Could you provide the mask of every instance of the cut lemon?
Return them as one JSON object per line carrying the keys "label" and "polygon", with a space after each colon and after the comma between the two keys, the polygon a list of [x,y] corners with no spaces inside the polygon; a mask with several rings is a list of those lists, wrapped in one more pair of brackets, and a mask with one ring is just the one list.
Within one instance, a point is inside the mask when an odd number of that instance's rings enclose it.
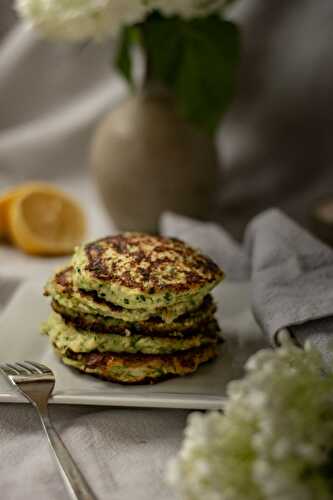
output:
{"label": "cut lemon", "polygon": [[8,217],[9,207],[12,202],[17,196],[22,189],[21,187],[5,192],[7,193],[0,197],[0,237],[8,239],[10,235],[9,236]]}
{"label": "cut lemon", "polygon": [[21,186],[5,195],[0,201],[0,220],[2,224],[2,233],[25,252],[38,255],[62,255],[71,253],[76,245],[82,242],[84,237],[86,224],[84,214],[81,208],[71,197],[49,184],[35,183]]}
{"label": "cut lemon", "polygon": [[6,239],[10,239],[9,224],[9,208],[11,204],[18,196],[24,192],[28,192],[40,188],[45,188],[54,187],[46,183],[38,182],[31,182],[18,185],[6,191],[0,198],[0,236]]}

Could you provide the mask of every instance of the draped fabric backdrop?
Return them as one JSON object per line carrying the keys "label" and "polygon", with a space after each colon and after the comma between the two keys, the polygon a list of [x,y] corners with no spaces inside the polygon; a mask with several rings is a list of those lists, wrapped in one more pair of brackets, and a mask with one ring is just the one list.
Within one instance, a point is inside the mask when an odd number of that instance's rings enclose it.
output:
{"label": "draped fabric backdrop", "polygon": [[[235,100],[222,125],[218,140],[221,153],[221,164],[225,174],[221,185],[220,204],[214,217],[239,238],[246,223],[255,214],[271,205],[277,205],[305,224],[313,202],[322,194],[333,190],[333,143],[331,139],[333,122],[333,31],[333,3],[329,0],[303,0],[263,2],[259,0],[238,0],[234,5],[230,15],[241,25],[243,46],[241,66]],[[50,43],[40,39],[21,25],[16,23],[10,0],[1,0],[0,5],[0,33],[2,40],[0,47],[0,187],[29,178],[55,179],[80,177],[82,182],[87,173],[89,141],[96,123],[104,113],[126,95],[126,87],[111,69],[112,41],[100,45],[90,44],[85,47]]]}

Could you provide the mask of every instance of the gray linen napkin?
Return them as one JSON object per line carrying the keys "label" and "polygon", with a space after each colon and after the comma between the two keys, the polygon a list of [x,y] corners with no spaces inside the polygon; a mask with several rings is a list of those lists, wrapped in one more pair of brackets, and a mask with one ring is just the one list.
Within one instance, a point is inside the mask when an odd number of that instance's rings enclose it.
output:
{"label": "gray linen napkin", "polygon": [[327,359],[331,356],[329,346],[330,337],[333,341],[333,251],[315,238],[277,209],[271,209],[254,218],[246,230],[243,247],[238,246],[222,229],[213,224],[205,224],[165,213],[161,221],[162,233],[178,236],[201,248],[225,268],[227,277],[231,280],[251,280],[253,311],[258,322],[272,343],[279,344],[279,332],[286,328],[299,344],[304,344],[306,339],[311,339],[325,355]]}
{"label": "gray linen napkin", "polygon": [[318,346],[326,350],[328,335],[333,334],[333,251],[327,246],[316,239],[278,210],[270,210],[256,217],[247,229],[245,237],[245,247],[252,264],[252,295],[253,309],[257,319],[264,331],[268,333],[272,341],[278,342],[279,331],[285,327],[289,329],[301,344],[308,338],[315,340]]}

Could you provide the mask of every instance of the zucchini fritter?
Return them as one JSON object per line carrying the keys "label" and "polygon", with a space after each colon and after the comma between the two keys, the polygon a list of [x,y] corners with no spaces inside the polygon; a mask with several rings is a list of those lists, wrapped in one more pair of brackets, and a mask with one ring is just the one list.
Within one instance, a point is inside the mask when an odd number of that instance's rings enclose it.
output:
{"label": "zucchini fritter", "polygon": [[128,309],[143,308],[149,310],[155,310],[162,307],[170,307],[180,302],[189,303],[192,296],[203,297],[223,279],[223,273],[215,263],[210,259],[178,239],[154,236],[138,233],[125,233],[119,235],[107,237],[87,244],[78,248],[73,256],[72,263],[74,268],[73,281],[77,288],[89,291],[94,290],[99,297]]}
{"label": "zucchini fritter", "polygon": [[103,354],[99,353],[77,354],[69,352],[64,356],[56,350],[64,363],[86,373],[94,375],[103,379],[124,384],[146,384],[159,382],[163,380],[178,376],[188,375],[196,371],[199,366],[204,363],[215,358],[218,354],[218,346],[214,345],[209,345],[202,347],[178,353],[162,355],[138,355],[107,353]]}

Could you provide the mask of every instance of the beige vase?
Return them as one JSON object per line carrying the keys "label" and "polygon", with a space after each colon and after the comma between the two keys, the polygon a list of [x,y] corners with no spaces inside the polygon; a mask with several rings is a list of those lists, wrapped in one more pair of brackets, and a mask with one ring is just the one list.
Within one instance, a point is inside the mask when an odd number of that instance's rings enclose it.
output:
{"label": "beige vase", "polygon": [[142,93],[129,98],[108,114],[97,128],[92,144],[91,159],[93,173],[103,200],[110,215],[119,229],[152,232],[158,232],[158,221],[161,214],[166,210],[202,219],[209,217],[213,202],[219,174],[217,152],[212,140],[203,133],[190,126],[176,113],[172,98],[165,91],[157,90]]}

